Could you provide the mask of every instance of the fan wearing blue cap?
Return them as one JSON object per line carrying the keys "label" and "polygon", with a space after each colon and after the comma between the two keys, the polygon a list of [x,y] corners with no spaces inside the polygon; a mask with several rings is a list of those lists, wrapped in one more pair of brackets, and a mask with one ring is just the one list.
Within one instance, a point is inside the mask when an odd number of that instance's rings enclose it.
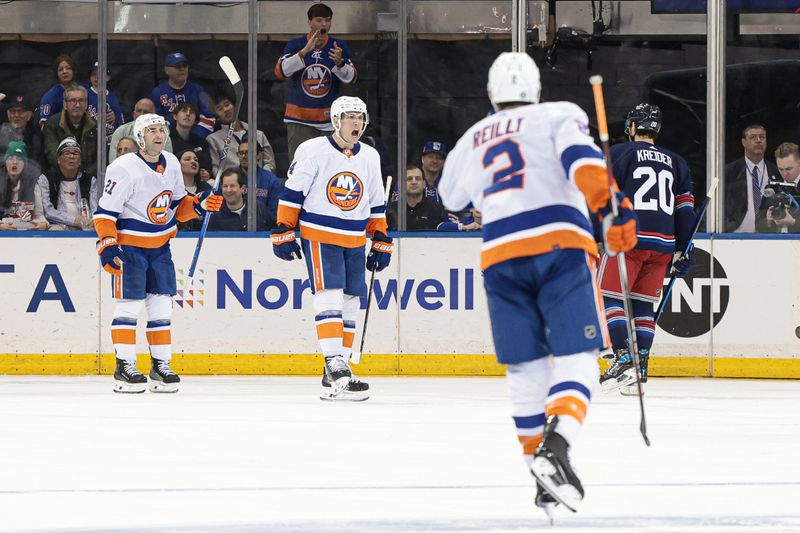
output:
{"label": "fan wearing blue cap", "polygon": [[170,127],[174,121],[173,114],[178,104],[189,103],[194,104],[199,112],[197,124],[192,128],[192,133],[205,139],[214,129],[216,123],[211,105],[212,99],[201,85],[189,80],[189,59],[182,53],[176,52],[166,55],[164,63],[164,70],[168,79],[155,87],[150,94],[150,99],[154,102],[156,114],[161,115]]}
{"label": "fan wearing blue cap", "polygon": [[[124,124],[124,119],[119,101],[115,94],[107,89],[106,92],[106,111],[104,114],[106,125],[106,144],[110,143],[113,133],[116,129]],[[97,118],[98,113],[99,87],[98,62],[94,62],[89,74],[90,86],[87,92],[88,105],[87,112],[97,123],[102,119]],[[106,74],[106,82],[110,81],[111,77],[110,73],[107,69]]]}

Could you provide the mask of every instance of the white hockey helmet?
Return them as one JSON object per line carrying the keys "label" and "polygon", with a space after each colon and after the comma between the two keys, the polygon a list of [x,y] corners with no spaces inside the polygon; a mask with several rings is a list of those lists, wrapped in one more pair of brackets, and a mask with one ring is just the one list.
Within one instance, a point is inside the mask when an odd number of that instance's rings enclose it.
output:
{"label": "white hockey helmet", "polygon": [[540,75],[539,70],[533,59],[527,53],[515,52],[503,52],[495,60],[489,70],[487,88],[489,98],[495,110],[498,110],[498,104],[515,102],[538,103],[541,89]]}
{"label": "white hockey helmet", "polygon": [[168,133],[166,122],[162,116],[153,113],[141,114],[135,121],[133,128],[133,134],[134,138],[141,149],[145,149],[144,138],[144,132],[149,127],[157,125],[162,125]]}
{"label": "white hockey helmet", "polygon": [[336,132],[340,137],[341,118],[343,114],[350,112],[362,113],[364,116],[364,122],[359,135],[359,139],[366,129],[369,122],[369,117],[366,104],[359,97],[341,96],[332,103],[330,111],[330,120]]}

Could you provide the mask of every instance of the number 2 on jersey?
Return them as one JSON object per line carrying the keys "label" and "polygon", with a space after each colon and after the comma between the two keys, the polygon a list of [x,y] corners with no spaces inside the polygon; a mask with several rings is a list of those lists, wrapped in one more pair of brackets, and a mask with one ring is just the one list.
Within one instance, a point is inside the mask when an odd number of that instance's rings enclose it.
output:
{"label": "number 2 on jersey", "polygon": [[502,156],[506,156],[509,162],[508,166],[502,168],[494,172],[492,179],[492,184],[484,190],[484,197],[496,193],[509,189],[523,188],[524,178],[524,168],[525,162],[522,156],[519,145],[513,140],[507,139],[488,148],[483,158],[482,163],[485,169],[495,164],[496,160]]}

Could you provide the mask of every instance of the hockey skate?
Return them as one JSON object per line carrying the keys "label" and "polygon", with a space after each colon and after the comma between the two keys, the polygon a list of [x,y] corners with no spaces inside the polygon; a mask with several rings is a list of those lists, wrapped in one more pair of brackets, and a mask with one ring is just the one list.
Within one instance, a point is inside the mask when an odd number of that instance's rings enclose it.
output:
{"label": "hockey skate", "polygon": [[[648,376],[649,350],[645,349],[639,349],[639,356],[640,374],[642,390],[642,395],[644,395],[644,385],[647,381]],[[638,396],[639,393],[635,378],[632,383],[624,386],[620,388],[620,394],[623,396]]]}
{"label": "hockey skate", "polygon": [[[329,374],[327,361],[325,367],[321,383],[325,390],[319,398],[326,401],[366,401],[369,397],[369,384],[360,380],[350,369],[350,375],[343,389],[335,394],[335,384],[333,384]],[[345,363],[347,366],[349,371],[349,365]]]}
{"label": "hockey skate", "polygon": [[636,381],[631,353],[625,348],[615,350],[615,360],[611,367],[601,376],[599,381],[601,388],[604,392],[611,392]]}
{"label": "hockey skate", "polygon": [[140,373],[136,367],[136,363],[127,361],[117,358],[116,361],[116,368],[114,374],[114,392],[121,393],[143,393],[147,386],[147,379],[144,375]]}
{"label": "hockey skate", "polygon": [[555,432],[558,421],[557,415],[550,415],[547,420],[542,441],[536,450],[531,468],[533,474],[546,492],[558,503],[575,512],[584,496],[584,490],[577,476],[569,463],[568,450],[569,446],[563,436]]}
{"label": "hockey skate", "polygon": [[537,493],[534,502],[536,506],[542,509],[549,518],[551,526],[554,524],[554,515],[555,509],[558,503],[544,488],[537,480]]}
{"label": "hockey skate", "polygon": [[149,385],[150,391],[156,393],[174,393],[178,391],[180,383],[180,377],[170,367],[169,361],[152,358],[152,363],[149,375],[150,380]]}
{"label": "hockey skate", "polygon": [[349,383],[352,376],[350,368],[343,356],[333,356],[329,357],[325,357],[324,366],[323,386],[324,388],[326,379],[331,390],[322,394],[320,398],[324,400],[331,400],[338,396],[345,390]]}

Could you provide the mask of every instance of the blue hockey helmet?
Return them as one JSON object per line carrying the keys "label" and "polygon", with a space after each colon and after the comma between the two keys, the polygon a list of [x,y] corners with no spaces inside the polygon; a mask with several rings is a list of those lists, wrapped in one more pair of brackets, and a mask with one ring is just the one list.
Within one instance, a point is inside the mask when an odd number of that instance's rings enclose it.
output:
{"label": "blue hockey helmet", "polygon": [[[625,123],[625,134],[632,137],[637,132],[649,132],[655,137],[660,132],[662,121],[661,109],[658,106],[646,103],[641,103],[628,113]],[[630,127],[635,124],[635,133]]]}

